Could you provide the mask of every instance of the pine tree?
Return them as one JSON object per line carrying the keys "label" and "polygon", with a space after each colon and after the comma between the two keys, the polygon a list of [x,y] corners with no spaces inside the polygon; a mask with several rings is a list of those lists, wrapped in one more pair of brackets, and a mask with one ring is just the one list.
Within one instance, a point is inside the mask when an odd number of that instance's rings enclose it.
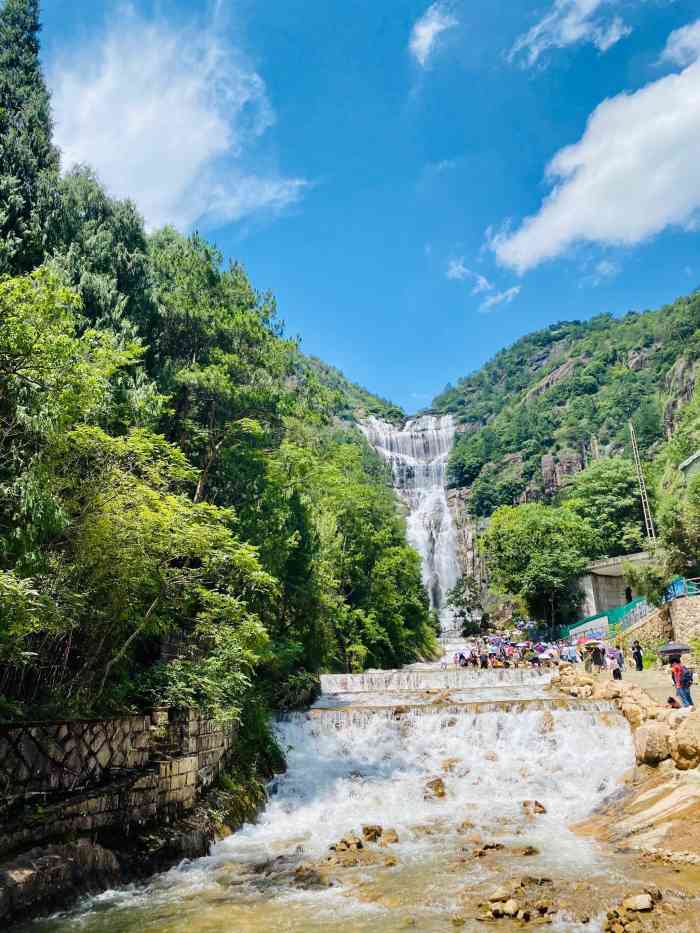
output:
{"label": "pine tree", "polygon": [[57,207],[58,193],[56,183],[59,166],[59,154],[52,142],[52,124],[49,94],[44,81],[39,60],[39,0],[6,0],[0,11],[0,272],[20,273],[28,271],[41,263],[43,257],[45,232],[48,218]]}

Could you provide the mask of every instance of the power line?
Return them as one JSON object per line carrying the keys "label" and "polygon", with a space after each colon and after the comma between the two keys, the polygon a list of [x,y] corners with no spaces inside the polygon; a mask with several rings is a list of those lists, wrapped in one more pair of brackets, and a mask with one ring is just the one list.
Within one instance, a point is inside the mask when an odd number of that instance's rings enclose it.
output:
{"label": "power line", "polygon": [[653,548],[656,544],[656,536],[653,517],[648,496],[646,484],[643,471],[635,429],[631,420],[629,420],[629,427],[633,456],[638,480],[645,524],[647,537]]}

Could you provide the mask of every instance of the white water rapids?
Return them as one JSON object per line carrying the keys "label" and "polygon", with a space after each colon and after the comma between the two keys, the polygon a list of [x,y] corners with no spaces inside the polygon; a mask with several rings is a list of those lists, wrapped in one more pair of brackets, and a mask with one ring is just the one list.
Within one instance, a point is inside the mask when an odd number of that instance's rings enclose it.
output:
{"label": "white water rapids", "polygon": [[453,617],[445,604],[446,597],[459,578],[460,571],[457,553],[457,537],[446,494],[446,470],[449,454],[454,441],[455,429],[453,418],[449,415],[437,416],[426,415],[408,421],[400,429],[389,423],[372,416],[359,425],[372,446],[391,466],[394,487],[407,506],[407,532],[409,541],[421,555],[423,580],[430,599],[431,608],[438,612],[443,632],[453,629]]}
{"label": "white water rapids", "polygon": [[[215,845],[211,855],[161,874],[144,887],[131,887],[92,898],[70,912],[32,925],[32,933],[218,933],[284,931],[288,933],[320,933],[337,928],[352,933],[392,933],[412,925],[422,931],[447,931],[465,892],[489,892],[505,877],[526,873],[561,880],[569,887],[581,879],[592,880],[597,890],[621,879],[618,866],[593,843],[571,833],[568,825],[582,818],[617,787],[621,774],[633,764],[631,733],[625,721],[605,705],[546,698],[545,677],[523,677],[524,671],[504,672],[504,677],[465,680],[450,696],[450,709],[427,703],[439,700],[440,688],[394,689],[377,693],[326,694],[309,713],[293,714],[276,726],[289,768],[271,783],[269,804],[258,820]],[[331,845],[369,822],[397,830],[400,842],[389,849],[395,863],[338,868],[333,886],[305,890],[294,878],[295,867],[324,864]],[[497,841],[504,851],[482,859],[463,855],[469,848],[458,826],[467,819],[484,841]],[[583,927],[572,916],[556,919],[552,930],[601,930],[597,919]],[[426,782],[438,775],[444,779],[446,797],[437,800],[426,793]],[[525,816],[522,801],[537,799],[548,811],[534,819]],[[510,695],[515,702],[488,703],[494,690]],[[477,920],[469,918],[463,930],[484,929]],[[525,846],[533,846],[537,854],[517,854]],[[506,921],[499,929],[515,929]]]}

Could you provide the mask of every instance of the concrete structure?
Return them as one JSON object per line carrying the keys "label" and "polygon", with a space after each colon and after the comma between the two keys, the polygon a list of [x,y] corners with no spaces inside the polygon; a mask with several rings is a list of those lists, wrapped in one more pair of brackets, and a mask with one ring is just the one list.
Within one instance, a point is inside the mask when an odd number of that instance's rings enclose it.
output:
{"label": "concrete structure", "polygon": [[639,595],[627,582],[624,575],[623,565],[628,563],[638,566],[645,566],[653,560],[647,551],[613,558],[606,558],[592,562],[588,565],[586,574],[579,581],[584,597],[581,609],[581,618],[587,618],[627,604]]}
{"label": "concrete structure", "polygon": [[693,478],[700,473],[700,451],[697,451],[683,462],[679,465],[679,469],[684,475],[686,482],[688,482]]}

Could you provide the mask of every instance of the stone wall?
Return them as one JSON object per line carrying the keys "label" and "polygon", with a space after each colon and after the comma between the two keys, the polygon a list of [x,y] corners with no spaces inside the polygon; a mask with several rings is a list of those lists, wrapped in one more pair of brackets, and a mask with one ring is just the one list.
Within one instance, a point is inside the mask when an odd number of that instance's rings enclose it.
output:
{"label": "stone wall", "polygon": [[700,640],[700,596],[693,597],[682,597],[674,600],[670,605],[671,618],[673,627],[673,634],[675,639],[682,642],[688,643],[694,640]]}
{"label": "stone wall", "polygon": [[651,612],[637,623],[624,632],[623,636],[626,648],[630,650],[633,641],[639,641],[643,649],[655,650],[661,642],[665,642],[671,639],[673,632],[669,606],[664,606]]}
{"label": "stone wall", "polygon": [[150,715],[98,721],[87,720],[0,726],[0,793],[2,797],[0,841],[0,856],[68,836],[89,836],[112,827],[126,831],[131,826],[178,818],[194,808],[200,795],[212,784],[220,770],[230,762],[235,750],[236,726],[203,717],[192,710],[154,710]]}
{"label": "stone wall", "polygon": [[142,715],[108,720],[77,720],[61,722],[31,722],[20,725],[0,725],[0,793],[10,792],[14,795],[51,791],[70,791],[101,783],[106,772],[116,769],[142,768],[148,761],[151,723],[150,717]]}

